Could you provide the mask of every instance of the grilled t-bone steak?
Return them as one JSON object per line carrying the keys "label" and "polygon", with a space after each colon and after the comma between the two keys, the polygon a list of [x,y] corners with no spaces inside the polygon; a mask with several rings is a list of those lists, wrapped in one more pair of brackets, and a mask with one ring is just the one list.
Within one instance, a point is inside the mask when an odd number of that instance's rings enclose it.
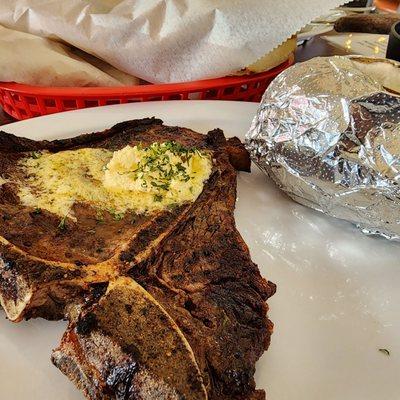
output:
{"label": "grilled t-bone steak", "polygon": [[[104,131],[56,141],[35,141],[0,132],[0,301],[9,319],[15,321],[38,316],[49,319],[69,318],[70,323],[60,346],[53,354],[53,362],[91,399],[179,399],[244,400],[265,399],[264,391],[256,390],[254,379],[255,363],[269,344],[273,324],[268,320],[266,300],[275,292],[275,286],[261,277],[258,268],[251,260],[247,246],[236,229],[233,215],[236,196],[236,169],[249,170],[250,164],[248,155],[238,139],[226,140],[222,131],[217,129],[203,135],[184,128],[164,126],[160,120],[152,118],[124,122]],[[61,221],[58,215],[22,204],[18,192],[18,183],[27,178],[18,167],[20,160],[35,152],[45,150],[51,153],[88,148],[118,150],[128,145],[161,143],[172,140],[186,147],[209,151],[212,155],[212,171],[199,197],[193,202],[147,214],[127,213],[119,219],[106,211],[98,221],[96,210],[88,204],[78,203],[73,205],[74,218]]]}
{"label": "grilled t-bone steak", "polygon": [[197,400],[208,398],[206,389],[192,350],[184,336],[174,321],[144,289],[132,279],[122,277],[109,283],[107,291],[94,305],[86,304],[77,321],[73,321],[64,336],[60,349],[53,351],[53,362],[68,376],[73,379],[78,387],[85,391],[89,398],[97,399],[132,398],[166,400],[183,398]]}

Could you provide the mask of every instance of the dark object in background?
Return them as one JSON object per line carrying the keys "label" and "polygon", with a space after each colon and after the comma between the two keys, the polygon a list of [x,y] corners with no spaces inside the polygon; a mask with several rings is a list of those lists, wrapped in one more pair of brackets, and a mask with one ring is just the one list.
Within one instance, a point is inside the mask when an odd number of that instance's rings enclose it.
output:
{"label": "dark object in background", "polygon": [[398,23],[393,24],[390,31],[388,44],[387,48],[386,57],[393,60],[400,61],[400,22],[396,22]]}
{"label": "dark object in background", "polygon": [[368,7],[372,5],[372,0],[354,0],[342,6],[343,7],[360,7],[358,8]]}
{"label": "dark object in background", "polygon": [[400,14],[357,14],[355,15],[351,15],[340,18],[336,21],[334,25],[334,29],[338,32],[361,32],[366,33],[389,34],[391,28],[393,24],[400,21]]}

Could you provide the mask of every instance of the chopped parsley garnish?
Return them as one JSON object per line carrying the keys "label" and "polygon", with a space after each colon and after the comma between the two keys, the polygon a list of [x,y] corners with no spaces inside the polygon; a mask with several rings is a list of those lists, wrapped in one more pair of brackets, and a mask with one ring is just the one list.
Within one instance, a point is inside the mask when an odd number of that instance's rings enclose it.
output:
{"label": "chopped parsley garnish", "polygon": [[159,194],[155,194],[154,197],[154,201],[157,202],[161,202],[163,197],[161,197],[163,196]]}
{"label": "chopped parsley garnish", "polygon": [[387,356],[390,356],[390,351],[388,349],[382,348],[380,349],[379,350],[379,351]]}
{"label": "chopped parsley garnish", "polygon": [[158,183],[154,181],[151,181],[151,185],[157,188],[159,188],[167,191],[169,188],[169,183]]}
{"label": "chopped parsley garnish", "polygon": [[133,170],[121,173],[119,174],[129,174],[134,181],[139,180],[140,186],[144,189],[156,188],[157,192],[154,197],[154,201],[160,202],[165,194],[170,188],[172,180],[183,182],[187,182],[192,178],[187,171],[191,159],[194,155],[205,157],[200,151],[195,148],[187,148],[180,144],[174,141],[169,141],[162,143],[154,143],[147,147],[139,147],[144,154]]}
{"label": "chopped parsley garnish", "polygon": [[99,209],[96,214],[95,220],[96,218],[96,223],[100,224],[104,223],[104,216],[103,214]]}
{"label": "chopped parsley garnish", "polygon": [[60,221],[59,226],[58,224],[58,229],[63,230],[65,230],[67,226],[66,227],[66,223],[67,215],[63,217]]}
{"label": "chopped parsley garnish", "polygon": [[182,162],[181,164],[180,162],[176,164],[176,167],[177,171],[181,172],[185,172],[186,170],[184,166],[183,167]]}
{"label": "chopped parsley garnish", "polygon": [[109,211],[112,216],[114,220],[119,221],[123,219],[125,215],[125,214],[120,212],[116,212],[116,211],[112,209],[112,210]]}

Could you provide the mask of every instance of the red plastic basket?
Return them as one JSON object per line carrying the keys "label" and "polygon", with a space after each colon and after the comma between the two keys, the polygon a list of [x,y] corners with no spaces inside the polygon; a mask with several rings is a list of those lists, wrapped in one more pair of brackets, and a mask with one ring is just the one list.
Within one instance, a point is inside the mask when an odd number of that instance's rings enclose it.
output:
{"label": "red plastic basket", "polygon": [[9,114],[18,120],[70,110],[116,104],[150,101],[169,100],[189,100],[194,99],[250,101],[259,102],[269,83],[282,71],[294,63],[294,57],[290,57],[287,61],[275,68],[266,72],[251,75],[228,77],[174,84],[144,85],[124,87],[42,87],[11,83],[0,82],[0,106]]}

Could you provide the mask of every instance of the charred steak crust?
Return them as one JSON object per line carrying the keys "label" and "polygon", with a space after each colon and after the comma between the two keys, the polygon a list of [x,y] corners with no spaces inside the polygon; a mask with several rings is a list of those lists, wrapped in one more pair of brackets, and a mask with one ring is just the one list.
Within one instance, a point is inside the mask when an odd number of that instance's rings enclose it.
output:
{"label": "charred steak crust", "polygon": [[[120,123],[107,130],[56,141],[35,141],[0,132],[0,177],[12,181],[16,162],[28,152],[47,150],[51,152],[90,147],[117,150],[127,145],[144,144],[173,140],[185,146],[213,151],[213,171],[199,198],[194,203],[146,216],[128,215],[118,222],[106,215],[102,224],[97,224],[90,207],[78,204],[73,207],[79,221],[67,224],[60,232],[57,218],[49,212],[37,213],[21,204],[11,185],[5,183],[0,188],[0,301],[9,318],[14,321],[38,316],[50,319],[69,318],[71,322],[60,347],[53,355],[53,362],[91,399],[131,399],[151,381],[158,391],[144,398],[175,399],[153,368],[150,375],[129,375],[122,398],[115,385],[95,386],[99,376],[104,372],[99,366],[104,355],[99,354],[95,364],[88,361],[86,351],[108,341],[118,347],[115,354],[138,365],[143,356],[138,358],[139,343],[126,347],[115,338],[116,330],[110,325],[114,318],[103,318],[101,327],[96,319],[91,320],[89,309],[95,307],[97,313],[104,313],[101,304],[106,304],[110,296],[107,285],[122,276],[127,276],[126,291],[132,290],[132,284],[136,285],[138,300],[145,292],[147,301],[154,304],[160,319],[164,313],[172,320],[178,336],[184,338],[193,353],[208,400],[245,400],[266,398],[264,392],[256,390],[254,381],[255,363],[269,345],[272,325],[268,318],[266,300],[275,293],[275,285],[262,278],[257,267],[251,260],[248,249],[235,226],[234,211],[236,196],[236,169],[250,171],[249,155],[237,138],[227,140],[218,128],[204,135],[185,128],[165,126],[160,119],[147,118]],[[145,319],[137,319],[137,328],[149,331]],[[160,345],[159,360],[169,351]],[[94,328],[99,333],[92,337],[88,333]],[[136,385],[133,391],[128,391],[130,383]],[[147,340],[157,343],[149,334]],[[141,365],[143,373],[149,365]],[[201,398],[186,395],[182,398]],[[133,308],[128,303],[125,311]]]}
{"label": "charred steak crust", "polygon": [[269,344],[272,325],[267,317],[267,307],[265,301],[275,292],[275,286],[261,277],[258,268],[251,260],[247,246],[236,229],[233,214],[236,196],[236,172],[222,156],[217,170],[210,178],[207,186],[181,222],[161,242],[155,254],[139,266],[135,265],[129,272],[133,279],[144,287],[167,311],[173,317],[193,348],[201,370],[208,384],[211,399],[242,399],[245,394],[249,396],[254,392],[255,386],[253,377],[255,370],[255,363]]}
{"label": "charred steak crust", "polygon": [[[65,373],[75,379],[76,374],[70,373],[71,368],[80,370],[79,379],[76,383],[92,393],[89,398],[102,399],[105,393],[112,398],[124,399],[173,400],[184,399],[202,400],[207,398],[206,388],[192,350],[173,320],[166,312],[140,285],[128,278],[120,278],[111,282],[105,295],[92,304],[87,303],[75,322],[71,322],[67,331],[64,335],[61,346],[53,354],[53,362]],[[143,384],[143,380],[148,381],[150,388]],[[95,385],[88,383],[97,380]]]}

